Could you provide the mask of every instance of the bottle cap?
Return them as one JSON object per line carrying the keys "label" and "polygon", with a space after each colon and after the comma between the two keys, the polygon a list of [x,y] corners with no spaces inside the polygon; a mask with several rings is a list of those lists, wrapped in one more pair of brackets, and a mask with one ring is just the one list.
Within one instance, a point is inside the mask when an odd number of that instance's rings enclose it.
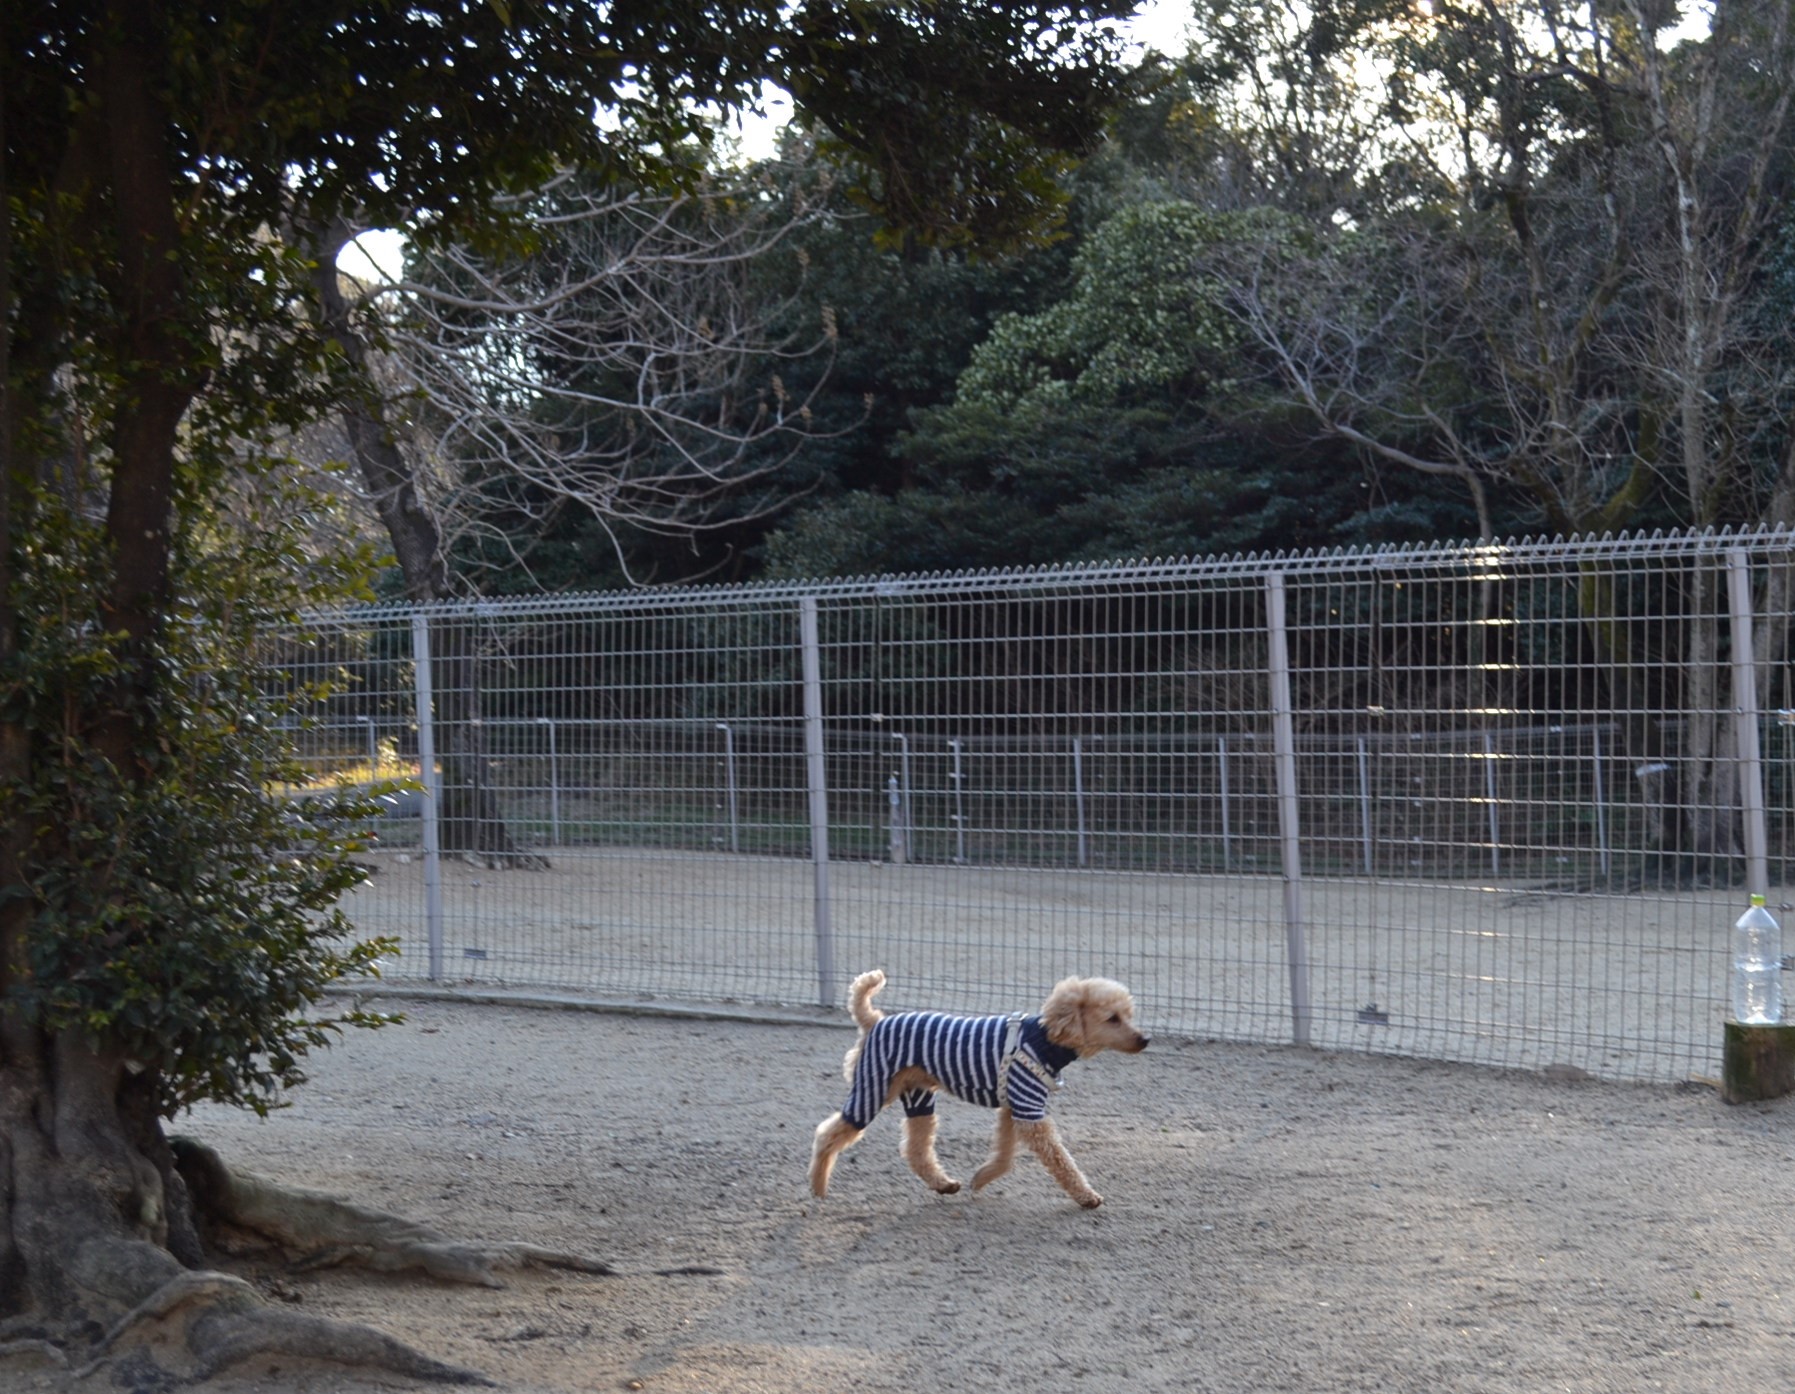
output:
{"label": "bottle cap", "polygon": [[1750,905],[1761,907],[1766,904],[1766,897],[1762,894],[1752,893],[1749,898]]}

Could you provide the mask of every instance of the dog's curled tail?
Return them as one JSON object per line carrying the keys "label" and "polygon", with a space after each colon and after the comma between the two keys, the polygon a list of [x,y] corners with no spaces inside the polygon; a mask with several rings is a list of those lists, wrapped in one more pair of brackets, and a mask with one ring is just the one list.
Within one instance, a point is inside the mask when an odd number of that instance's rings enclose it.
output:
{"label": "dog's curled tail", "polygon": [[850,987],[849,1000],[850,1011],[860,1028],[860,1035],[854,1046],[847,1051],[843,1064],[843,1077],[853,1082],[858,1059],[868,1033],[885,1015],[881,1010],[871,1005],[870,999],[881,989],[886,980],[883,971],[874,969],[855,977]]}
{"label": "dog's curled tail", "polygon": [[849,1006],[852,1015],[863,1031],[869,1031],[885,1014],[879,1009],[871,1005],[871,998],[885,985],[886,977],[882,970],[874,969],[860,975],[852,981],[849,996]]}

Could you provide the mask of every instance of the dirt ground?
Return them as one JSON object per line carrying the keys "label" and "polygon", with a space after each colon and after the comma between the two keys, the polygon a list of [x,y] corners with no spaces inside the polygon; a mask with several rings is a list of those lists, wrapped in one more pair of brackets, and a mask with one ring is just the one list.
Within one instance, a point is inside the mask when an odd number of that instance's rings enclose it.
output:
{"label": "dirt ground", "polygon": [[[352,1036],[316,1061],[313,1082],[268,1121],[206,1108],[181,1125],[240,1165],[403,1213],[461,1235],[532,1240],[603,1256],[626,1276],[525,1272],[502,1290],[444,1287],[418,1279],[288,1271],[270,1257],[238,1264],[276,1300],[374,1324],[519,1394],[628,1390],[779,1394],[801,1391],[1257,1391],[1681,1391],[1788,1387],[1795,1343],[1789,1179],[1795,1160],[1795,1101],[1728,1108],[1708,1084],[1629,1086],[1378,1057],[1158,1039],[1144,1055],[1075,1064],[1054,1109],[1067,1143],[1107,1202],[1092,1213],[1074,1207],[1031,1158],[982,1196],[935,1197],[897,1157],[898,1119],[887,1115],[844,1157],[828,1199],[813,1203],[803,1183],[811,1129],[841,1102],[840,1058],[853,1033],[836,1027],[405,1001],[406,1025]],[[263,1365],[212,1385],[223,1394],[360,1394],[418,1387],[403,1379]],[[962,1178],[980,1159],[991,1114],[944,1099],[940,1152]],[[68,1387],[39,1363],[0,1364],[0,1389],[36,1394]],[[685,1264],[719,1267],[719,1276],[655,1276]],[[78,1388],[117,1388],[105,1371]]]}

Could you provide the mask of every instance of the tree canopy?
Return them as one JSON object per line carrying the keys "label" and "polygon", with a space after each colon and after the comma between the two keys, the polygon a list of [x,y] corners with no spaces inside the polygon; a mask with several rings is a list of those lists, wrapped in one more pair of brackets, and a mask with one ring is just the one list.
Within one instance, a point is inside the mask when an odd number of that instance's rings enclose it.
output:
{"label": "tree canopy", "polygon": [[[382,946],[353,943],[333,899],[353,879],[355,801],[293,796],[281,705],[256,678],[257,623],[358,586],[369,557],[319,557],[308,544],[308,518],[329,501],[306,488],[295,447],[304,426],[368,389],[357,344],[331,316],[315,255],[343,226],[402,225],[420,245],[517,248],[530,237],[515,197],[572,168],[594,184],[670,191],[697,179],[716,112],[751,104],[772,80],[830,126],[857,201],[912,226],[918,243],[1026,243],[1061,206],[1053,172],[1099,133],[1105,108],[1127,84],[1099,22],[1130,6],[837,3],[432,3],[200,4],[185,0],[22,0],[0,13],[0,652],[0,872],[0,1318],[72,1364],[109,1357],[166,1318],[179,1326],[192,1375],[271,1348],[456,1376],[388,1339],[258,1307],[242,1287],[205,1272],[206,1209],[244,1196],[205,1149],[171,1144],[163,1123],[196,1098],[268,1107],[303,1076],[303,1055],[361,1012],[314,1010],[330,980],[372,968]],[[591,1260],[510,1248],[492,1258],[592,1266]]]}

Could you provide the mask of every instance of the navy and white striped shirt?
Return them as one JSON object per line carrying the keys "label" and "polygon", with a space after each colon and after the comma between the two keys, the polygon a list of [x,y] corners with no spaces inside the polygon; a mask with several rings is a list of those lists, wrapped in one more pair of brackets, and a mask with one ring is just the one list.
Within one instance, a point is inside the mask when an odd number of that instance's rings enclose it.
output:
{"label": "navy and white striped shirt", "polygon": [[[884,1104],[893,1079],[902,1069],[915,1067],[926,1071],[957,1097],[992,1109],[1002,1106],[997,1080],[1011,1021],[1007,1016],[963,1017],[931,1012],[905,1012],[885,1016],[867,1033],[856,1063],[848,1101],[840,1111],[845,1122],[864,1129]],[[1005,1086],[1012,1115],[1017,1121],[1036,1122],[1045,1117],[1050,1088],[1020,1060],[1012,1060],[1005,1071]],[[1021,1017],[1017,1054],[1031,1057],[1052,1077],[1078,1057],[1074,1051],[1050,1043],[1040,1016]],[[907,1116],[921,1116],[934,1112],[934,1090],[918,1089],[900,1095]]]}

